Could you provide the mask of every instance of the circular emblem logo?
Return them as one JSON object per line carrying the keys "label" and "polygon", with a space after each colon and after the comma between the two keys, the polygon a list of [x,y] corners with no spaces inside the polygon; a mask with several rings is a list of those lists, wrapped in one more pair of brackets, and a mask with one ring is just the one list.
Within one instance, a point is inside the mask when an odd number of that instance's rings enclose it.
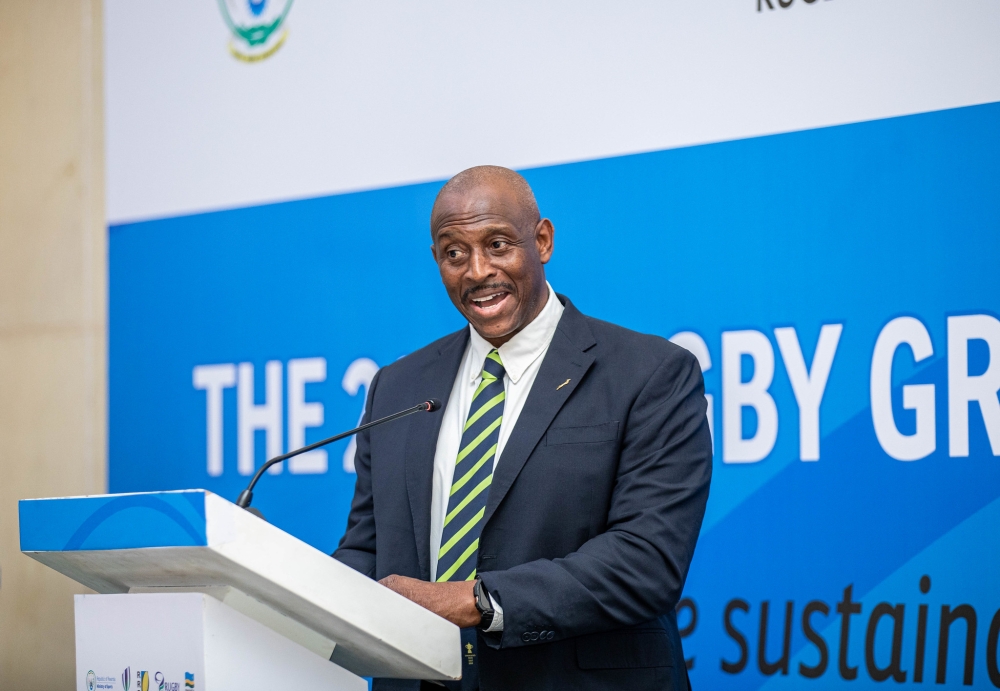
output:
{"label": "circular emblem logo", "polygon": [[289,34],[285,21],[294,0],[218,0],[223,17],[230,30],[229,51],[237,59],[247,62],[256,62],[270,57],[282,46]]}
{"label": "circular emblem logo", "polygon": [[96,685],[96,676],[94,670],[89,670],[86,676],[86,685],[87,691],[95,691]]}

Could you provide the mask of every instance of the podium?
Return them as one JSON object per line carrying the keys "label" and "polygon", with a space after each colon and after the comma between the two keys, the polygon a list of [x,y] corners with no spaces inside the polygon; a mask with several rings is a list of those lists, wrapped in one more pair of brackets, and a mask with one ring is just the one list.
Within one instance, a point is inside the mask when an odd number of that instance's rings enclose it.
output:
{"label": "podium", "polygon": [[456,626],[213,493],[200,490],[26,500],[19,502],[21,551],[99,593],[75,596],[77,687],[80,691],[215,691],[223,689],[367,689],[366,676],[453,681],[461,676],[460,635]]}

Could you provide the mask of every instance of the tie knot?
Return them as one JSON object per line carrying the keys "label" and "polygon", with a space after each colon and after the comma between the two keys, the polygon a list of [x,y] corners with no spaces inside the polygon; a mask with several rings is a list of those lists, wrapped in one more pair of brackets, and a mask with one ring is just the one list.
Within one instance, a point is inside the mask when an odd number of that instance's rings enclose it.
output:
{"label": "tie knot", "polygon": [[488,376],[495,379],[502,380],[505,373],[504,367],[497,350],[493,349],[486,357],[483,368],[483,377]]}

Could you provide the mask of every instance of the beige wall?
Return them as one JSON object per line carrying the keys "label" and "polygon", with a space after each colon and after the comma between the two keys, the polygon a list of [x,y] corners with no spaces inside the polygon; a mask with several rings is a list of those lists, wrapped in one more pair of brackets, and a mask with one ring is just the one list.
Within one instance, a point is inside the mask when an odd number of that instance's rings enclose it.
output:
{"label": "beige wall", "polygon": [[70,689],[75,687],[72,593],[83,591],[69,580],[18,553],[17,499],[104,492],[106,483],[106,235],[104,222],[101,6],[99,0],[0,0],[0,569],[0,689]]}

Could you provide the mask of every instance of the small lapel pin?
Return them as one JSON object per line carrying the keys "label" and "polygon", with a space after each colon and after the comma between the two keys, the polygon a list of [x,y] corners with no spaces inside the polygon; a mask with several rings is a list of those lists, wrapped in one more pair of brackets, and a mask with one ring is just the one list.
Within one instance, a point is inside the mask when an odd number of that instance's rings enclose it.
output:
{"label": "small lapel pin", "polygon": [[557,387],[556,389],[557,391],[568,384],[571,380],[572,379],[567,379],[567,380],[558,386]]}

